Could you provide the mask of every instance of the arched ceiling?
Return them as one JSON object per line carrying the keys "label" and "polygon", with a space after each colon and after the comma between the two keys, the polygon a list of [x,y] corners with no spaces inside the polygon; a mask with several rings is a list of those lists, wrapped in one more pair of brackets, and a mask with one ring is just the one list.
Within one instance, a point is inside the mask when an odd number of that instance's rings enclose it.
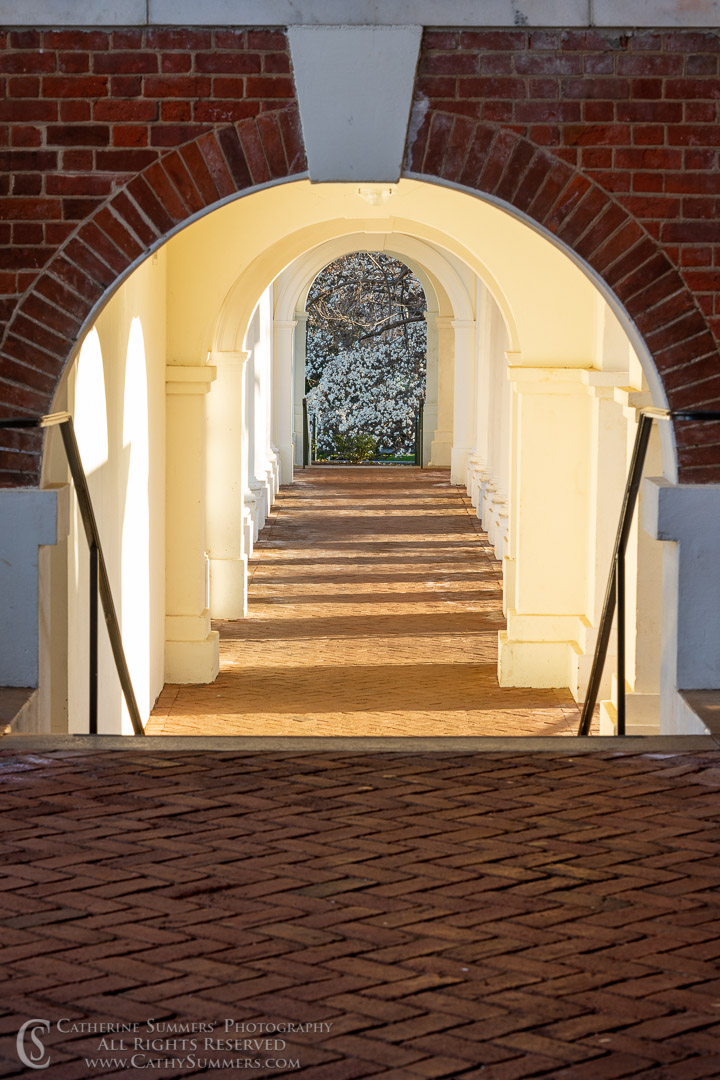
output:
{"label": "arched ceiling", "polygon": [[492,293],[505,319],[513,352],[528,366],[593,366],[598,289],[570,258],[536,231],[496,206],[451,188],[405,179],[392,187],[390,196],[368,205],[366,189],[349,184],[315,184],[299,181],[269,188],[224,205],[168,241],[168,342],[171,362],[195,363],[210,350],[238,350],[252,312],[266,287],[297,260],[308,257],[295,298],[283,310],[289,318],[315,261],[319,270],[329,259],[319,251],[339,250],[347,241],[365,248],[376,246],[381,237],[383,249],[411,258],[445,291],[456,318],[462,318],[463,292],[468,293],[459,264],[480,277]]}

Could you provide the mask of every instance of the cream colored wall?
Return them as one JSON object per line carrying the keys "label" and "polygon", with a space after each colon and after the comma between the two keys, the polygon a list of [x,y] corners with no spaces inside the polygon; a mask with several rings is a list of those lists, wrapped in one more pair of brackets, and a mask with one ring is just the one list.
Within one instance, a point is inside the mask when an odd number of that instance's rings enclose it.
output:
{"label": "cream colored wall", "polygon": [[[253,311],[267,285],[299,255],[333,237],[352,233],[376,236],[380,228],[428,240],[449,252],[489,285],[509,328],[511,349],[522,348],[522,363],[532,366],[584,366],[594,350],[594,309],[596,289],[563,253],[538,234],[497,207],[456,190],[405,180],[393,186],[393,196],[377,207],[367,206],[352,185],[332,184],[312,185],[306,180],[276,187],[231,202],[177,235],[168,243],[169,352],[181,363],[196,363],[214,344],[223,351],[243,348],[234,335],[244,335]],[[233,311],[226,312],[219,332],[218,315],[233,286]]]}
{"label": "cream colored wall", "polygon": [[[161,251],[143,264],[114,295],[87,336],[66,379],[67,407],[72,413],[95,510],[132,680],[141,715],[146,719],[164,682],[165,560],[165,254]],[[87,731],[88,685],[88,546],[72,495],[68,547],[68,728],[74,732]],[[132,728],[121,696],[102,616],[100,622],[99,729],[101,733],[131,733]]]}
{"label": "cream colored wall", "polygon": [[[245,567],[252,537],[238,538],[249,520],[242,512],[229,524],[205,519],[206,496],[211,516],[227,497],[226,472],[213,466],[232,453],[241,458],[236,495],[255,498],[254,532],[262,522],[277,479],[271,438],[273,371],[272,280],[302,254],[338,237],[367,237],[367,246],[385,249],[424,242],[429,258],[446,260],[445,293],[437,278],[440,381],[438,426],[445,420],[450,439],[462,429],[462,462],[453,459],[453,476],[472,464],[474,484],[483,452],[487,456],[485,481],[494,483],[498,553],[505,556],[508,631],[501,643],[501,681],[530,685],[581,685],[572,657],[590,652],[599,596],[598,553],[608,550],[618,483],[608,461],[624,457],[628,428],[618,393],[642,392],[642,369],[625,332],[593,285],[561,250],[498,208],[454,190],[405,180],[394,186],[390,200],[368,207],[351,185],[312,185],[303,181],[266,190],[224,206],[176,236],[124,284],[102,313],[84,348],[79,367],[96,365],[102,376],[85,406],[79,400],[77,367],[67,381],[69,407],[77,406],[80,437],[85,440],[111,574],[131,649],[130,659],[142,711],[147,712],[162,683],[165,387],[168,393],[168,555],[166,675],[173,681],[209,681],[217,670],[217,635],[210,632],[206,587],[207,555],[217,563],[214,583],[231,582],[232,598],[222,617],[242,616]],[[86,692],[86,553],[75,520],[68,550],[71,655],[68,688],[72,723],[80,726]],[[130,432],[127,404],[142,405],[138,380],[127,390],[129,340],[137,357],[141,340],[148,358],[147,383],[150,442],[145,476],[139,429]],[[216,427],[213,406],[231,383],[238,408],[226,416],[228,427],[246,412],[245,432],[230,440]],[[120,729],[119,695],[109,692],[107,647],[103,645],[103,730]],[[105,420],[107,449],[97,432],[87,432],[88,421]],[[475,376],[483,348],[487,357],[485,390]],[[653,595],[654,581],[643,581],[639,594]],[[503,516],[508,513],[510,543],[506,550]],[[484,294],[483,326],[474,320]],[[131,570],[140,587],[135,594],[128,585]],[[213,377],[228,368],[213,388]]]}
{"label": "cream colored wall", "polygon": [[[570,685],[580,694],[585,674],[581,661],[591,654],[598,583],[595,555],[610,544],[619,489],[605,459],[605,450],[624,439],[622,423],[597,455],[593,439],[613,423],[613,387],[629,387],[640,371],[626,333],[590,280],[557,247],[498,208],[462,193],[408,180],[393,186],[391,198],[369,207],[351,185],[311,185],[303,181],[236,201],[177,237],[169,244],[172,351],[186,363],[199,362],[212,344],[215,358],[245,347],[251,356],[246,373],[246,406],[251,446],[248,465],[259,485],[267,428],[257,422],[264,408],[259,316],[264,288],[279,273],[278,292],[293,275],[292,267],[343,237],[351,244],[389,251],[419,240],[451,269],[458,292],[436,322],[441,363],[437,428],[431,460],[453,466],[453,478],[465,476],[465,458],[474,483],[484,486],[483,511],[498,555],[505,555],[509,630],[501,651],[501,679],[519,685]],[[490,356],[486,432],[472,431],[480,400],[474,373],[482,340]],[[484,329],[474,325],[477,279],[488,294]],[[488,460],[485,478],[479,483],[479,448],[484,441]],[[466,306],[459,314],[460,295]]]}

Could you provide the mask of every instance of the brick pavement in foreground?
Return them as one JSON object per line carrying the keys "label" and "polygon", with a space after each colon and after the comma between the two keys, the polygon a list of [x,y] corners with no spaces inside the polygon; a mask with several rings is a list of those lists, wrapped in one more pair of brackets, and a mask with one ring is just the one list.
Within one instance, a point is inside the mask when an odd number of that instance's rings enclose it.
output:
{"label": "brick pavement in foreground", "polygon": [[139,1024],[140,1033],[123,1036],[127,1048],[150,1037],[144,1022],[216,1025],[212,1038],[225,1037],[223,1022],[325,1025],[325,1030],[291,1032],[282,1051],[226,1053],[200,1050],[167,1048],[165,1033],[130,1066],[131,1052],[98,1048],[98,1034],[51,1032],[46,1041],[53,1079],[135,1074],[171,1077],[213,1072],[206,1060],[299,1061],[299,1066],[237,1066],[218,1075],[302,1076],[303,1080],[463,1078],[581,1080],[695,1080],[720,1077],[720,854],[718,750],[670,753],[580,753],[294,754],[75,750],[46,753],[0,749],[4,862],[2,936],[4,1076],[38,1075],[18,1063],[14,1034],[24,1020]]}
{"label": "brick pavement in foreground", "polygon": [[503,629],[501,568],[463,488],[449,484],[449,470],[376,467],[318,467],[296,471],[296,484],[283,488],[252,558],[247,619],[214,624],[221,634],[221,672],[211,686],[166,686],[147,728],[148,734],[263,735],[571,735],[577,730],[579,713],[569,691],[498,687],[497,677],[497,635]]}

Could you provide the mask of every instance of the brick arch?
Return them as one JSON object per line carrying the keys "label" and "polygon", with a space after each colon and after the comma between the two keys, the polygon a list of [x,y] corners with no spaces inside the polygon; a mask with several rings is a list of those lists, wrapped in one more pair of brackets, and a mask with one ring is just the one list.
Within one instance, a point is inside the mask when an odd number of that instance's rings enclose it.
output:
{"label": "brick arch", "polygon": [[[72,232],[18,304],[9,321],[0,350],[3,378],[0,394],[0,415],[41,415],[48,412],[70,351],[67,342],[76,345],[84,324],[101,298],[126,275],[129,269],[184,223],[229,197],[271,181],[287,179],[304,173],[307,167],[297,105],[293,105],[211,130],[160,157],[116,191]],[[39,482],[42,446],[41,432],[0,430],[0,486],[36,486]]]}
{"label": "brick arch", "polygon": [[[451,182],[504,201],[551,232],[597,273],[622,304],[645,341],[666,392],[670,409],[720,409],[720,360],[717,342],[694,296],[670,256],[643,225],[608,192],[571,165],[512,130],[439,109],[429,109],[410,144],[405,163],[405,175]],[[720,482],[720,425],[676,423],[679,478],[685,482]]]}

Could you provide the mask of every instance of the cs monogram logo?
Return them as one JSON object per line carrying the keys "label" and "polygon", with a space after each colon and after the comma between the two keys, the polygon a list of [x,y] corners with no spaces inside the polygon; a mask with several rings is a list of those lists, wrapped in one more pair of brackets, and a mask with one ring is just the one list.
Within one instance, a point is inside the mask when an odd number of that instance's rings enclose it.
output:
{"label": "cs monogram logo", "polygon": [[[46,1035],[50,1029],[50,1021],[37,1018],[26,1021],[18,1031],[16,1042],[18,1056],[22,1063],[31,1069],[40,1070],[47,1068],[50,1063],[49,1054],[46,1058],[46,1050],[41,1036]],[[30,1048],[26,1048],[28,1041],[34,1045]]]}

